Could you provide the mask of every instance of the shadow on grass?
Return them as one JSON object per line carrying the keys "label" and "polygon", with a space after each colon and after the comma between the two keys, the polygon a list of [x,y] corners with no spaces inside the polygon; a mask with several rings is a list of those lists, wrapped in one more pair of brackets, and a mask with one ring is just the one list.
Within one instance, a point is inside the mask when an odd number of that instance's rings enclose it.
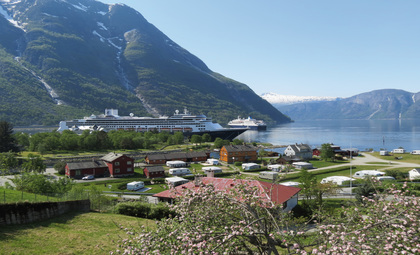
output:
{"label": "shadow on grass", "polygon": [[83,212],[69,212],[64,214],[54,217],[50,219],[38,221],[30,223],[23,224],[5,225],[1,225],[0,230],[0,241],[4,241],[9,239],[13,239],[14,235],[18,234],[19,232],[23,232],[28,229],[32,229],[42,227],[48,227],[52,224],[66,224],[77,216],[81,214],[83,214]]}

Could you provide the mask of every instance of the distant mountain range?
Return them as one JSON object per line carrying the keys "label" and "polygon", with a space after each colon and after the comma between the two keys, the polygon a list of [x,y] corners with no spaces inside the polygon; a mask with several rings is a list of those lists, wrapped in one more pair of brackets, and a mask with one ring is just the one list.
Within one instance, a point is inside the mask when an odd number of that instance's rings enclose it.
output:
{"label": "distant mountain range", "polygon": [[274,93],[265,93],[261,95],[261,97],[269,102],[274,106],[278,106],[295,104],[300,103],[322,102],[327,101],[336,101],[342,99],[338,97],[327,97],[305,96],[282,95]]}
{"label": "distant mountain range", "polygon": [[261,96],[271,103],[282,112],[295,120],[328,119],[416,119],[420,119],[420,93],[411,93],[406,91],[394,89],[382,89],[360,94],[347,98],[319,98],[307,99],[306,103],[302,98],[297,98],[294,104],[285,104],[284,102],[289,100],[284,100],[284,97],[275,95],[270,92]]}
{"label": "distant mountain range", "polygon": [[151,24],[137,11],[123,4],[108,5],[94,0],[0,0],[0,120],[6,120],[15,125],[57,125],[62,120],[103,113],[105,108],[119,109],[120,115],[153,116],[173,114],[176,109],[181,110],[185,107],[194,114],[204,114],[223,124],[240,115],[263,119],[270,123],[290,122],[290,119],[253,92],[248,86],[211,71],[204,62],[173,41]]}

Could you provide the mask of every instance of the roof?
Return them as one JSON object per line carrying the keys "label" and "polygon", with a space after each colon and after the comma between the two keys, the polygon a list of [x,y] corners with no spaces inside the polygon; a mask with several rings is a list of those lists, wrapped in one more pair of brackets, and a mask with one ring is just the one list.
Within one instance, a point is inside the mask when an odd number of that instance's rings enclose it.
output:
{"label": "roof", "polygon": [[293,151],[298,152],[312,152],[312,150],[309,145],[305,144],[295,144],[293,145],[289,145],[289,146]]}
{"label": "roof", "polygon": [[257,151],[258,149],[257,147],[250,145],[226,145],[224,147],[227,152],[233,152],[250,151]]}
{"label": "roof", "polygon": [[[260,192],[260,196],[263,200],[268,198],[276,205],[280,205],[287,201],[299,192],[301,189],[296,187],[292,187],[260,181],[254,180],[228,179],[222,178],[202,177],[201,180],[202,185],[207,185],[211,184],[214,185],[215,189],[219,191],[228,191],[232,187],[236,185],[243,184],[247,184],[251,186],[256,186]],[[183,191],[186,189],[196,189],[200,188],[196,186],[194,182],[190,182],[171,189],[153,195],[154,197],[169,198],[173,198],[181,196]]]}
{"label": "roof", "polygon": [[145,167],[149,173],[156,172],[160,172],[164,171],[164,168],[161,166],[149,166]]}
{"label": "roof", "polygon": [[98,168],[102,168],[100,167],[108,168],[108,167],[104,161],[100,160],[92,160],[94,161],[76,162],[71,162],[67,163],[69,170],[87,169]]}
{"label": "roof", "polygon": [[152,155],[147,155],[148,160],[166,160],[166,158],[164,154],[150,154]]}
{"label": "roof", "polygon": [[108,162],[112,162],[121,157],[125,155],[123,154],[119,154],[112,152],[110,153],[109,153],[101,158],[103,160]]}
{"label": "roof", "polygon": [[207,154],[203,151],[195,151],[193,152],[187,152],[186,155],[187,153],[187,158],[200,157],[207,157]]}

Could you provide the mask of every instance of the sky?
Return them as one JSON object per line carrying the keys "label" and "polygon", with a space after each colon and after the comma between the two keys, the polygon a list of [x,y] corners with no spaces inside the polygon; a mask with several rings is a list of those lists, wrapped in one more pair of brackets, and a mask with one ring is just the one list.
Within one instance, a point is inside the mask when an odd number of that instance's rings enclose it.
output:
{"label": "sky", "polygon": [[400,89],[410,92],[420,92],[420,14],[420,1],[416,0],[394,1],[390,0],[356,0],[350,1],[328,0],[265,0],[261,1],[251,0],[118,0],[100,0],[105,3],[122,3],[137,10],[151,23],[179,45],[202,60],[212,70],[247,85],[259,95],[270,92],[284,95],[346,97],[379,89]]}

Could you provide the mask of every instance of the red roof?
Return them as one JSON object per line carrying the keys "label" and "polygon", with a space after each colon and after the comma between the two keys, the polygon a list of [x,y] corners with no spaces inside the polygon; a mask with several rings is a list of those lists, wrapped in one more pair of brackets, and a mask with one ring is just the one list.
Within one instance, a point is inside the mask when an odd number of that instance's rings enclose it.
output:
{"label": "red roof", "polygon": [[[214,189],[220,191],[223,190],[228,190],[232,187],[239,184],[247,184],[250,186],[256,186],[261,191],[260,196],[263,198],[268,198],[276,205],[282,204],[287,201],[295,195],[301,190],[300,188],[287,186],[279,184],[275,184],[261,181],[253,180],[230,179],[220,178],[206,177],[202,177],[200,182],[204,185],[212,184],[216,188]],[[186,189],[198,189],[200,186],[195,186],[195,182],[194,181],[187,183],[165,191],[153,195],[154,197],[169,198],[174,198],[182,195],[183,191]]]}

